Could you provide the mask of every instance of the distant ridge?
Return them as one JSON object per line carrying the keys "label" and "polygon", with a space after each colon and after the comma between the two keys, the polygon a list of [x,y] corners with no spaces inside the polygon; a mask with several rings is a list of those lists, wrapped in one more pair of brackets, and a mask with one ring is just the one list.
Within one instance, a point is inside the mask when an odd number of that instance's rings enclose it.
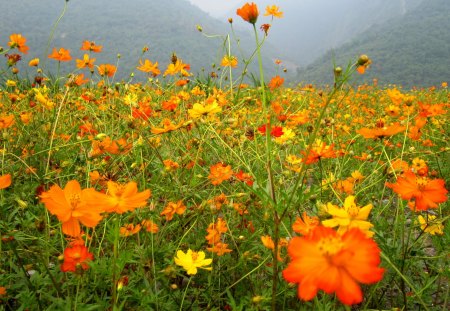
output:
{"label": "distant ridge", "polygon": [[355,74],[357,82],[368,81],[378,77],[380,84],[399,84],[409,88],[413,86],[424,87],[435,85],[440,85],[441,82],[450,80],[450,0],[428,0],[423,2],[417,7],[401,16],[380,25],[375,26],[359,35],[349,43],[330,51],[310,65],[299,71],[293,80],[325,84],[332,83],[333,75],[333,59],[339,66],[345,66],[350,59],[354,59],[361,53],[368,54],[373,62],[369,70],[362,77]]}

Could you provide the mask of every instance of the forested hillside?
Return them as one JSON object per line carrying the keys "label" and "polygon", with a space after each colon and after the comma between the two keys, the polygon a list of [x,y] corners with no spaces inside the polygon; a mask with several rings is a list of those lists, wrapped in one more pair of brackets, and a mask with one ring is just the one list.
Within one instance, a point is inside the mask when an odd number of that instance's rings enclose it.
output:
{"label": "forested hillside", "polygon": [[[169,63],[173,52],[185,62],[191,64],[191,72],[201,72],[204,67],[206,75],[212,70],[211,63],[219,64],[225,52],[224,37],[231,32],[227,21],[218,21],[185,0],[135,0],[131,1],[89,0],[69,1],[66,12],[55,30],[53,39],[47,49],[47,45],[53,26],[64,8],[65,0],[25,0],[21,1],[0,1],[0,43],[7,44],[10,33],[21,33],[28,39],[27,43],[30,47],[30,53],[25,57],[25,61],[34,57],[39,57],[47,64],[45,69],[55,71],[55,62],[46,59],[53,47],[63,47],[71,50],[72,57],[81,58],[83,54],[80,48],[83,40],[93,41],[103,46],[103,52],[97,56],[96,64],[107,63],[116,63],[118,54],[120,54],[118,78],[127,78],[131,72],[136,72],[136,78],[145,76],[135,70],[140,58],[147,58],[153,61],[158,61],[161,67],[165,66]],[[248,57],[254,49],[254,41],[250,33],[237,32],[243,53],[239,53],[234,47],[232,52],[241,60]],[[266,63],[269,71],[273,69],[272,59],[277,56],[273,48],[265,46]],[[207,38],[204,33],[221,35],[219,37]],[[142,56],[143,46],[149,46],[149,51]],[[204,29],[202,34],[197,28],[198,23]],[[62,70],[73,67],[63,64]]]}
{"label": "forested hillside", "polygon": [[394,19],[381,25],[375,26],[360,35],[349,43],[329,52],[309,66],[297,72],[295,80],[309,81],[321,83],[331,83],[333,78],[333,63],[345,67],[350,59],[354,59],[361,53],[368,54],[373,62],[369,70],[362,76],[357,77],[357,81],[368,81],[374,78],[378,78],[381,84],[399,84],[406,87],[438,85],[443,81],[450,81],[450,31],[450,0],[428,0],[413,10],[399,18]]}

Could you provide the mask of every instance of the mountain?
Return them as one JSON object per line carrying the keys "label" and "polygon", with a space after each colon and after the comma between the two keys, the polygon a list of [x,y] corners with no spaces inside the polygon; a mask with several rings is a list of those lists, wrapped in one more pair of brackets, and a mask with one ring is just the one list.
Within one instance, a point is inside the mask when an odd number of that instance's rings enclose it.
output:
{"label": "mountain", "polygon": [[[11,33],[20,33],[27,38],[30,51],[24,59],[24,63],[34,57],[39,57],[48,70],[55,72],[55,61],[47,59],[53,47],[63,47],[70,50],[73,58],[82,58],[84,51],[79,51],[83,40],[89,40],[103,46],[103,53],[92,55],[97,59],[96,64],[119,62],[117,78],[126,79],[132,71],[136,73],[136,78],[145,78],[144,74],[135,69],[139,64],[139,59],[148,59],[158,61],[162,70],[169,63],[173,52],[186,63],[191,64],[191,72],[201,72],[204,68],[207,75],[211,70],[211,64],[218,64],[225,53],[224,37],[231,32],[228,22],[216,20],[186,0],[133,0],[129,1],[107,0],[68,0],[66,12],[55,29],[53,39],[47,49],[47,43],[51,35],[52,28],[64,8],[65,0],[23,0],[21,1],[0,1],[0,44],[6,46]],[[240,60],[250,55],[254,48],[254,40],[248,32],[238,31],[237,35],[241,38],[240,44],[245,56],[235,53]],[[265,62],[271,71],[274,48],[266,47],[265,52]],[[71,64],[62,64],[62,70],[73,70],[75,65],[73,60]],[[204,33],[222,35],[219,37],[207,38]],[[144,46],[149,46],[149,51],[143,55],[142,50]],[[203,28],[203,34],[197,30],[197,23]],[[120,53],[121,59],[116,58]]]}
{"label": "mountain", "polygon": [[[416,7],[425,0],[300,0],[285,0],[281,1],[265,0],[256,1],[261,14],[258,23],[273,23],[267,41],[284,52],[279,57],[292,63],[292,67],[306,66],[328,51],[350,41],[360,34],[376,25],[381,25],[393,18],[399,18]],[[271,21],[269,17],[263,17],[266,5],[278,5],[284,14],[283,18]],[[223,14],[223,19],[234,15],[237,7]],[[236,24],[237,28],[241,23],[237,19]]]}
{"label": "mountain", "polygon": [[352,59],[363,53],[369,55],[372,60],[372,65],[365,75],[358,77],[358,81],[369,81],[374,78],[378,78],[381,84],[400,84],[406,87],[439,85],[443,81],[448,81],[450,77],[449,73],[450,65],[450,17],[450,0],[427,0],[402,16],[392,19],[380,25],[374,26],[359,35],[349,43],[330,51],[310,65],[303,69],[298,71],[295,80],[299,80],[320,83],[331,83],[333,78],[333,61],[344,67]]}

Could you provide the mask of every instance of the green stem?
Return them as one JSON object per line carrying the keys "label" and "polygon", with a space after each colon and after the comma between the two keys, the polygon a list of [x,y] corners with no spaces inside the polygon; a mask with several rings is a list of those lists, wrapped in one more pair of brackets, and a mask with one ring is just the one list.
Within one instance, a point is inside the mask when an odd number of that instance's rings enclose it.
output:
{"label": "green stem", "polygon": [[179,310],[182,310],[184,302],[187,292],[188,289],[192,278],[190,277],[188,281],[188,283],[183,294],[182,299]]}
{"label": "green stem", "polygon": [[[59,23],[65,14],[67,8],[68,2],[68,0],[66,0],[64,6],[63,10],[55,23],[52,28],[47,44],[44,57],[45,56],[49,54],[49,50],[51,42],[53,39],[55,31]],[[44,60],[42,68],[43,69],[45,68],[46,58],[44,58]]]}
{"label": "green stem", "polygon": [[114,233],[113,252],[112,273],[112,307],[114,311],[116,309],[117,297],[117,262],[119,246],[119,231],[120,223],[119,215],[117,214],[115,215],[114,216]]}
{"label": "green stem", "polygon": [[420,295],[413,285],[391,261],[389,257],[382,252],[381,251],[380,255],[383,260],[389,264],[392,268],[401,278],[410,288],[417,298],[420,304],[423,306],[424,310],[428,311],[427,305],[425,303],[422,299]]}

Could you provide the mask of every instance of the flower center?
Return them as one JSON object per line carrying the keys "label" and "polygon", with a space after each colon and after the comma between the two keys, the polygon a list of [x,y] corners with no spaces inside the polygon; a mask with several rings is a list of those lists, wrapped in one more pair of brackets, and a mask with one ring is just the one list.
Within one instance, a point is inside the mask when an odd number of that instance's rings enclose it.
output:
{"label": "flower center", "polygon": [[70,204],[72,208],[72,210],[75,210],[80,202],[81,200],[81,196],[78,194],[72,194],[70,197],[69,202],[70,200]]}
{"label": "flower center", "polygon": [[195,261],[197,260],[198,256],[198,252],[194,252],[193,250],[192,255],[192,260]]}
{"label": "flower center", "polygon": [[80,259],[81,258],[81,254],[78,252],[77,252],[73,254],[72,258],[75,259]]}
{"label": "flower center", "polygon": [[348,206],[347,211],[349,215],[353,218],[357,216],[359,213],[359,209],[356,204],[352,204]]}
{"label": "flower center", "polygon": [[423,189],[428,183],[428,182],[427,178],[423,177],[417,177],[416,180],[416,184],[417,184],[419,189],[422,190],[423,190]]}
{"label": "flower center", "polygon": [[332,256],[341,251],[342,247],[343,247],[343,243],[340,237],[325,237],[320,240],[318,244],[318,248],[322,255],[327,256]]}

